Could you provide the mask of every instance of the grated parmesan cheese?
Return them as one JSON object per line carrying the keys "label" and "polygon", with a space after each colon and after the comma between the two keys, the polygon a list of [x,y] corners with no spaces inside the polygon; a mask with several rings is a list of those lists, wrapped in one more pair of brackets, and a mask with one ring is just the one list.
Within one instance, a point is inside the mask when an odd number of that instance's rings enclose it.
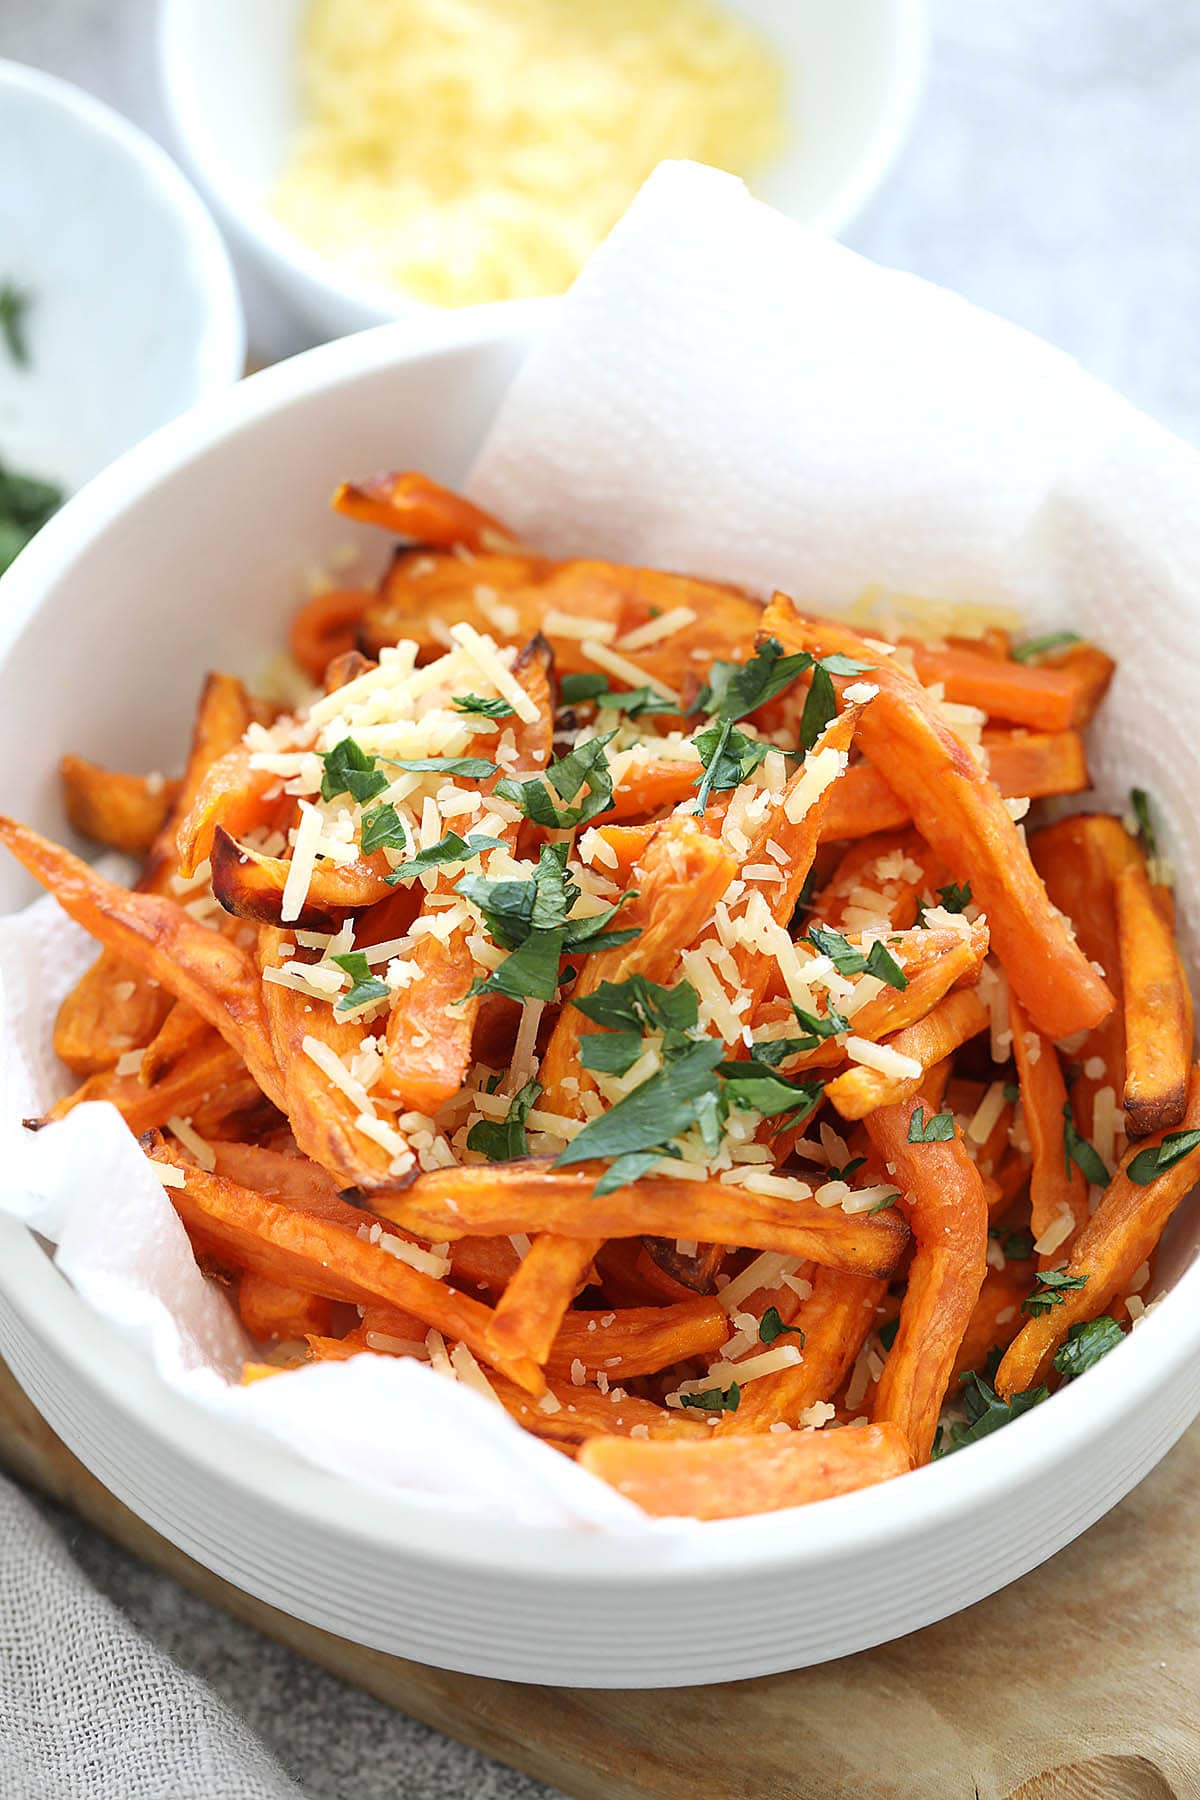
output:
{"label": "grated parmesan cheese", "polygon": [[877,1044],[850,1034],[845,1040],[845,1050],[851,1060],[863,1066],[900,1081],[919,1079],[923,1074],[923,1066],[918,1060],[903,1055],[886,1044]]}

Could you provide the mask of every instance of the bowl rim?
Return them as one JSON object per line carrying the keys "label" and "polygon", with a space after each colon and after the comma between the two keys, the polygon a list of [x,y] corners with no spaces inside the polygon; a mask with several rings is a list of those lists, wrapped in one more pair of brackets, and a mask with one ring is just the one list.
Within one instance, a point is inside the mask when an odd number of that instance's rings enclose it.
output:
{"label": "bowl rim", "polygon": [[[189,1461],[219,1475],[245,1502],[291,1513],[311,1528],[354,1536],[377,1553],[411,1553],[443,1567],[482,1569],[545,1581],[609,1582],[629,1576],[658,1586],[749,1571],[794,1570],[869,1544],[903,1546],[961,1518],[980,1503],[1054,1480],[1055,1472],[1093,1441],[1127,1426],[1155,1390],[1177,1379],[1200,1350],[1200,1258],[1193,1261],[1142,1324],[1094,1370],[996,1435],[897,1481],[804,1507],[804,1531],[798,1534],[795,1511],[708,1523],[678,1535],[629,1538],[572,1527],[513,1523],[471,1514],[471,1531],[447,1532],[445,1500],[372,1487],[306,1463],[294,1452],[181,1398],[153,1369],[144,1353],[105,1322],[71,1289],[29,1228],[0,1215],[0,1291],[69,1365],[83,1387],[96,1386]],[[459,358],[514,335],[514,302],[447,315],[432,341],[415,346],[403,323],[391,323],[311,350],[247,379],[169,424],[96,477],[55,516],[4,576],[0,633],[0,682],[8,652],[45,595],[111,524],[147,504],[163,481],[270,415],[314,401],[349,380],[448,355]],[[546,312],[541,302],[524,306],[523,333],[534,331]]]}
{"label": "bowl rim", "polygon": [[[186,162],[219,212],[246,247],[269,260],[278,275],[307,287],[373,321],[437,316],[451,310],[385,283],[343,274],[334,261],[308,246],[221,166],[215,166],[205,149],[207,123],[192,82],[189,60],[183,50],[184,22],[195,10],[196,0],[161,0],[158,24],[158,57],[161,81],[170,117]],[[840,236],[878,190],[910,133],[928,67],[929,0],[886,0],[892,36],[892,52],[883,107],[840,187],[807,224],[809,228],[828,236]]]}
{"label": "bowl rim", "polygon": [[192,359],[194,402],[230,387],[243,375],[246,357],[246,331],[240,295],[229,252],[213,218],[198,191],[162,145],[110,105],[75,84],[38,68],[0,57],[0,89],[31,94],[50,111],[64,115],[83,130],[111,144],[137,168],[189,242],[204,299],[205,316]]}

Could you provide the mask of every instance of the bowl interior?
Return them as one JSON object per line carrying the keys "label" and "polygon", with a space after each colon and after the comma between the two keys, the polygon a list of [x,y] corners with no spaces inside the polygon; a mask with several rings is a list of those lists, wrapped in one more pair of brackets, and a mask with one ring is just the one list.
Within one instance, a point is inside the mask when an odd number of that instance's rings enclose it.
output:
{"label": "bowl interior", "polygon": [[[417,304],[391,290],[344,276],[274,219],[269,206],[270,191],[283,165],[298,112],[296,40],[308,0],[259,0],[250,8],[238,0],[166,0],[163,47],[167,86],[188,157],[237,230],[304,284],[315,280],[359,307],[358,323],[394,315]],[[843,0],[834,8],[819,0],[723,0],[729,11],[742,14],[771,41],[785,70],[792,132],[786,149],[754,184],[761,196],[785,212],[824,231],[839,231],[875,187],[903,136],[916,101],[923,60],[923,0]]]}
{"label": "bowl interior", "polygon": [[0,454],[18,468],[74,488],[147,434],[213,389],[237,379],[242,356],[240,311],[226,254],[200,202],[158,146],[99,104],[62,83],[10,64],[0,64],[0,277],[31,297],[26,320],[30,362],[22,368],[0,353]]}

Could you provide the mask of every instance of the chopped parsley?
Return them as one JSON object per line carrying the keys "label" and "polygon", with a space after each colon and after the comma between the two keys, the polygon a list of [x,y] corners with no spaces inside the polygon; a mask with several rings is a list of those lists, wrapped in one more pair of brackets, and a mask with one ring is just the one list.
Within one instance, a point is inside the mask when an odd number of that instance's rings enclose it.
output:
{"label": "chopped parsley", "polygon": [[1166,1134],[1159,1145],[1152,1145],[1138,1152],[1127,1165],[1125,1174],[1136,1185],[1145,1187],[1178,1163],[1200,1144],[1200,1130],[1174,1131]]}
{"label": "chopped parsley", "polygon": [[755,1060],[773,1067],[794,1055],[804,1054],[818,1048],[821,1042],[849,1030],[849,1021],[831,1005],[824,1016],[811,1013],[793,1004],[793,1012],[804,1030],[802,1036],[771,1038],[754,1041],[753,1052]]}
{"label": "chopped parsley", "polygon": [[324,771],[320,792],[322,800],[329,801],[343,793],[348,793],[356,801],[362,804],[374,798],[388,786],[388,778],[378,767],[376,758],[363,751],[352,737],[347,736],[322,756]]}
{"label": "chopped parsley", "polygon": [[1139,788],[1133,788],[1130,792],[1130,801],[1133,815],[1136,825],[1136,834],[1144,844],[1148,857],[1157,859],[1158,853],[1157,835],[1152,816],[1150,799],[1146,791]]}
{"label": "chopped parsley", "polygon": [[0,574],[14,561],[17,555],[62,504],[65,497],[61,489],[49,483],[7,469],[0,462]]}
{"label": "chopped parsley", "polygon": [[[499,797],[517,805],[526,818],[541,826],[552,829],[565,829],[584,824],[613,806],[613,784],[605,748],[616,734],[614,730],[577,746],[565,756],[551,762],[544,773],[521,781],[506,777],[497,782],[494,791]],[[571,804],[585,787],[587,797],[578,804]],[[557,806],[550,789],[566,804]]]}
{"label": "chopped parsley", "polygon": [[695,988],[686,981],[671,987],[661,986],[635,973],[620,984],[603,980],[591,995],[573,1000],[571,1004],[595,1023],[618,1030],[687,1032],[698,1024],[698,996]]}
{"label": "chopped parsley", "polygon": [[512,1099],[505,1119],[501,1121],[480,1120],[469,1130],[466,1141],[468,1148],[481,1153],[491,1162],[504,1162],[527,1156],[526,1126],[529,1114],[543,1090],[537,1079],[530,1079]]}
{"label": "chopped parsley", "polygon": [[866,1163],[866,1156],[858,1156],[850,1159],[846,1164],[839,1167],[829,1166],[827,1170],[828,1179],[848,1182],[851,1175]]}
{"label": "chopped parsley", "polygon": [[989,1227],[988,1237],[997,1243],[1006,1261],[1027,1261],[1034,1253],[1034,1240],[1031,1232],[1023,1229],[1015,1229],[1011,1230],[1000,1227]]}
{"label": "chopped parsley", "polygon": [[759,1341],[766,1346],[773,1345],[780,1336],[792,1333],[800,1338],[800,1348],[803,1349],[805,1342],[805,1333],[800,1327],[789,1326],[784,1323],[777,1308],[773,1306],[766,1309],[759,1323],[758,1334]]}
{"label": "chopped parsley", "polygon": [[1022,1311],[1032,1317],[1040,1316],[1050,1311],[1053,1307],[1063,1305],[1068,1291],[1083,1289],[1087,1284],[1088,1276],[1072,1277],[1067,1272],[1067,1264],[1060,1269],[1042,1271],[1039,1275],[1037,1284],[1032,1293],[1022,1302]]}
{"label": "chopped parsley", "polygon": [[[484,834],[469,834],[465,840],[457,833],[450,831],[435,844],[419,851],[410,859],[399,865],[385,878],[390,885],[407,882],[427,870],[444,864],[465,862],[481,854],[489,848],[503,848],[503,840]],[[368,818],[364,818],[362,843],[364,851],[368,850],[367,835]]]}
{"label": "chopped parsley", "polygon": [[560,960],[564,954],[588,954],[627,942],[638,935],[640,928],[606,929],[623,904],[634,897],[635,889],[623,894],[615,905],[581,920],[568,919],[581,892],[566,874],[567,844],[544,845],[532,878],[494,880],[466,874],[455,885],[455,891],[480,909],[495,943],[511,953],[494,971],[474,981],[465,998],[488,992],[502,993],[513,999],[535,998],[551,1001],[557,992]]}
{"label": "chopped parsley", "polygon": [[812,1114],[822,1098],[823,1084],[820,1080],[794,1082],[780,1076],[768,1065],[748,1059],[720,1063],[717,1073],[724,1078],[723,1094],[728,1103],[740,1109],[757,1112],[766,1117],[787,1116],[792,1123],[800,1124]]}
{"label": "chopped parsley", "polygon": [[582,1033],[579,1040],[579,1053],[582,1066],[592,1072],[624,1076],[642,1054],[642,1038],[640,1032],[626,1031]]}
{"label": "chopped parsley", "polygon": [[714,1387],[695,1394],[680,1394],[678,1398],[681,1406],[711,1412],[736,1412],[740,1403],[741,1392],[738,1384],[735,1380],[728,1389]]}
{"label": "chopped parsley", "polygon": [[1083,641],[1079,634],[1069,630],[1065,630],[1033,638],[1011,648],[1010,653],[1012,659],[1022,663],[1036,660],[1061,649],[1066,648]]}
{"label": "chopped parsley", "polygon": [[972,901],[972,890],[969,882],[960,885],[952,882],[937,889],[937,896],[940,904],[945,911],[955,914],[961,914]]}
{"label": "chopped parsley", "polygon": [[940,1112],[927,1118],[924,1106],[917,1106],[910,1119],[907,1141],[912,1144],[924,1144],[951,1141],[955,1134],[955,1118],[951,1111]]}
{"label": "chopped parsley", "polygon": [[363,951],[353,951],[334,956],[331,960],[350,976],[352,984],[348,992],[337,999],[334,1008],[335,1013],[344,1014],[391,995],[391,990],[385,982],[372,975],[366,955]]}
{"label": "chopped parsley", "polygon": [[724,720],[697,733],[693,740],[703,765],[703,773],[699,780],[699,792],[693,809],[697,813],[703,813],[711,793],[736,788],[749,778],[765,759],[772,746],[737,730],[731,720]]}
{"label": "chopped parsley", "polygon": [[866,1216],[870,1217],[889,1209],[900,1199],[900,1192],[896,1191],[884,1196],[867,1210]]}
{"label": "chopped parsley", "polygon": [[874,941],[866,954],[852,946],[841,933],[829,927],[814,925],[807,934],[808,940],[819,953],[829,956],[837,972],[846,976],[868,972],[895,989],[902,991],[908,986],[907,978],[897,961],[882,940]]}
{"label": "chopped parsley", "polygon": [[360,838],[361,850],[365,856],[383,848],[405,849],[408,842],[408,833],[394,805],[388,801],[376,807],[363,815]]}
{"label": "chopped parsley", "polygon": [[1075,1324],[1069,1328],[1067,1339],[1053,1357],[1053,1367],[1067,1378],[1075,1378],[1090,1369],[1122,1341],[1124,1333],[1112,1316],[1102,1315],[1092,1320]]}
{"label": "chopped parsley", "polygon": [[470,756],[458,757],[435,756],[423,758],[381,758],[390,766],[404,771],[423,773],[427,772],[440,773],[450,777],[484,779],[496,772],[496,764],[487,758]]}
{"label": "chopped parsley", "polygon": [[470,693],[453,698],[452,704],[456,711],[468,715],[499,719],[515,716],[515,710],[509,702],[501,697],[488,698]]}
{"label": "chopped parsley", "polygon": [[1002,1092],[1004,1100],[1010,1104],[1016,1104],[1020,1099],[1020,1089],[1018,1083],[1008,1082],[1003,1085]]}
{"label": "chopped parsley", "polygon": [[949,1426],[949,1444],[935,1446],[933,1453],[934,1459],[950,1454],[991,1434],[1040,1404],[1049,1397],[1049,1388],[1042,1386],[1014,1394],[1008,1402],[999,1398],[987,1378],[977,1370],[962,1376],[966,1420]]}
{"label": "chopped parsley", "polygon": [[633,1156],[646,1159],[640,1172],[659,1156],[668,1153],[666,1145],[696,1125],[715,1151],[720,1139],[720,1094],[714,1071],[724,1055],[724,1046],[718,1039],[692,1039],[643,1082],[584,1127],[556,1158],[554,1167],[564,1167],[595,1158],[616,1160],[594,1189],[600,1195],[632,1178],[627,1166],[618,1172],[621,1163]]}
{"label": "chopped parsley", "polygon": [[665,713],[676,713],[680,710],[675,702],[667,699],[647,686],[625,691],[610,690],[606,676],[580,673],[565,675],[560,682],[559,698],[563,707],[590,703],[601,709],[616,710],[625,713],[630,719]]}
{"label": "chopped parsley", "polygon": [[1079,1168],[1089,1184],[1104,1187],[1109,1182],[1109,1174],[1105,1164],[1093,1146],[1080,1135],[1075,1125],[1070,1100],[1063,1107],[1063,1142],[1065,1173],[1070,1178],[1072,1163]]}
{"label": "chopped parsley", "polygon": [[886,1351],[890,1351],[893,1347],[900,1323],[899,1315],[879,1326],[877,1334],[880,1341]]}
{"label": "chopped parsley", "polygon": [[30,304],[30,294],[17,289],[13,284],[7,282],[0,286],[0,333],[12,362],[19,367],[26,367],[31,363],[26,332],[26,318]]}

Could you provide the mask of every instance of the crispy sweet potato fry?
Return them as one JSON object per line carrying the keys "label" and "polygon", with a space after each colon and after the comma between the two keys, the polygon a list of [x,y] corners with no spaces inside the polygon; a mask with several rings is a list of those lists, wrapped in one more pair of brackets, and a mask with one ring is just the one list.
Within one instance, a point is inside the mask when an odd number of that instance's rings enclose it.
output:
{"label": "crispy sweet potato fry", "polygon": [[952,1399],[956,1394],[961,1376],[966,1372],[983,1369],[990,1351],[1006,1349],[1021,1328],[1023,1321],[1021,1305],[1033,1285],[1033,1271],[1028,1263],[1013,1263],[1001,1270],[989,1268],[957,1354],[948,1393]]}
{"label": "crispy sweet potato fry", "polygon": [[[210,851],[213,894],[229,914],[274,926],[282,925],[281,908],[290,865],[286,859],[270,857],[237,842],[222,825],[215,826]],[[362,910],[390,896],[393,890],[387,883],[388,865],[381,851],[345,865],[322,865],[314,869],[306,897],[296,918],[288,921],[289,927],[331,932],[336,930],[341,913]]]}
{"label": "crispy sweet potato fry", "polygon": [[911,1077],[902,1077],[859,1065],[849,1069],[827,1084],[825,1094],[845,1119],[861,1119],[881,1107],[892,1106],[918,1092],[928,1071],[988,1026],[990,1013],[974,988],[962,988],[944,996],[925,1017],[886,1040],[887,1047],[919,1064],[919,1073]]}
{"label": "crispy sweet potato fry", "polygon": [[326,1334],[332,1329],[333,1302],[326,1297],[285,1285],[253,1270],[245,1270],[239,1281],[237,1303],[242,1324],[250,1336],[260,1342],[276,1342],[302,1339],[311,1333]]}
{"label": "crispy sweet potato fry", "polygon": [[[999,1368],[995,1390],[1005,1397],[1037,1385],[1046,1379],[1055,1353],[1065,1341],[1071,1326],[1103,1314],[1113,1299],[1128,1294],[1134,1273],[1150,1256],[1172,1212],[1200,1179],[1200,1145],[1191,1149],[1142,1186],[1128,1172],[1135,1158],[1160,1145],[1167,1134],[1159,1132],[1132,1145],[1097,1208],[1078,1235],[1066,1264],[1067,1277],[1084,1282],[1080,1288],[1059,1288],[1060,1301],[1038,1315],[1027,1318]],[[1187,1109],[1175,1130],[1200,1130],[1200,1066],[1191,1069]]]}
{"label": "crispy sweet potato fry", "polygon": [[566,1447],[613,1435],[623,1443],[635,1429],[652,1440],[684,1441],[704,1439],[708,1431],[702,1421],[659,1406],[650,1401],[630,1395],[614,1384],[606,1395],[590,1382],[580,1386],[552,1378],[547,1383],[547,1392],[558,1404],[554,1412],[529,1398],[520,1388],[502,1378],[491,1377],[494,1390],[507,1411],[527,1430],[550,1443]]}
{"label": "crispy sweet potato fry", "polygon": [[445,547],[459,545],[473,551],[504,551],[518,548],[512,534],[495,518],[464,497],[444,487],[419,471],[383,473],[357,484],[342,483],[335,492],[331,504],[342,516],[379,526],[422,545]]}
{"label": "crispy sweet potato fry", "polygon": [[612,1384],[661,1370],[689,1357],[706,1356],[718,1350],[730,1334],[729,1318],[715,1300],[693,1298],[676,1305],[631,1308],[598,1312],[569,1311],[564,1315],[547,1362],[548,1372],[567,1379],[581,1367],[590,1381],[601,1371]]}
{"label": "crispy sweet potato fry", "polygon": [[685,1516],[706,1519],[738,1517],[802,1505],[887,1480],[912,1468],[912,1458],[901,1428],[885,1424],[782,1436],[731,1437],[707,1442],[654,1443],[617,1437],[590,1439],[580,1451],[580,1464],[655,1516]]}
{"label": "crispy sweet potato fry", "polygon": [[144,1050],[139,1073],[140,1082],[149,1087],[158,1082],[176,1066],[178,1062],[211,1032],[211,1027],[195,1010],[182,1001],[176,1001],[171,1007],[157,1033]]}
{"label": "crispy sweet potato fry", "polygon": [[220,757],[209,770],[177,828],[177,845],[181,875],[191,877],[210,854],[216,829],[221,825],[235,841],[254,828],[270,823],[274,815],[265,795],[279,785],[277,776],[250,768],[250,752],[241,744]]}
{"label": "crispy sweet potato fry", "polygon": [[884,1276],[894,1270],[907,1241],[907,1226],[894,1212],[854,1216],[804,1200],[779,1199],[717,1182],[654,1176],[596,1198],[592,1191],[599,1170],[588,1164],[560,1171],[534,1160],[433,1171],[422,1175],[404,1192],[373,1196],[374,1210],[432,1241],[542,1229],[574,1238],[625,1237],[642,1235],[685,1236],[783,1251],[821,1263]]}
{"label": "crispy sweet potato fry", "polygon": [[172,1007],[171,993],[140,980],[139,972],[116,952],[106,947],[62,1001],[55,1023],[53,1041],[56,1056],[75,1074],[84,1077],[110,1070],[122,1054],[147,1043],[159,1030]]}
{"label": "crispy sweet potato fry", "polygon": [[507,1286],[496,1307],[490,1331],[498,1349],[512,1352],[522,1347],[539,1365],[545,1363],[573,1298],[587,1282],[594,1254],[604,1239],[598,1236],[573,1237],[541,1230]]}
{"label": "crispy sweet potato fry", "polygon": [[[989,777],[1005,798],[1031,797],[1082,792],[1090,785],[1084,742],[1076,730],[1046,733],[983,731],[982,740],[987,756]],[[866,761],[850,768],[833,794],[823,833],[826,839],[853,839],[902,827],[912,817],[907,807],[889,786],[882,772]]]}
{"label": "crispy sweet potato fry", "polygon": [[67,816],[73,827],[83,835],[130,856],[147,856],[179,792],[179,782],[112,771],[74,755],[64,755],[59,762]]}
{"label": "crispy sweet potato fry", "polygon": [[[1047,896],[1001,797],[962,742],[944,724],[924,688],[888,658],[875,657],[871,680],[880,690],[864,711],[858,733],[864,752],[885,768],[889,783],[911,808],[917,827],[947,864],[969,878],[977,902],[988,916],[992,939],[1016,991],[1040,1029],[1056,1039],[1097,1025],[1113,1007],[1113,996],[1068,933]],[[871,664],[871,648],[842,627],[804,619],[784,596],[776,596],[764,616],[763,627],[789,648],[824,655],[839,652]]]}
{"label": "crispy sweet potato fry", "polygon": [[1192,1038],[1191,1002],[1186,977],[1168,920],[1163,915],[1140,859],[1124,867],[1115,880],[1115,892],[1122,990],[1124,997],[1126,1058],[1123,1103],[1128,1135],[1138,1137],[1177,1126],[1186,1106]]}
{"label": "crispy sweet potato fry", "polygon": [[265,1095],[280,1105],[284,1094],[278,1067],[265,1032],[261,981],[249,956],[223,936],[197,923],[175,903],[158,895],[127,891],[102,877],[78,859],[16,822],[0,818],[0,840],[57,899],[66,912],[101,942],[161,984],[168,994],[184,1001],[216,1028],[241,1058]]}
{"label": "crispy sweet potato fry", "polygon": [[[447,1335],[464,1340],[477,1355],[492,1359],[486,1344],[489,1309],[406,1264],[346,1226],[317,1217],[243,1187],[222,1176],[201,1171],[164,1143],[150,1146],[151,1159],[183,1171],[184,1186],[170,1185],[165,1190],[186,1225],[221,1245],[239,1266],[305,1291],[356,1304],[380,1302],[402,1308]],[[517,1358],[503,1362],[501,1371],[534,1395],[544,1390],[540,1372],[526,1359]]]}
{"label": "crispy sweet potato fry", "polygon": [[211,1098],[219,1095],[225,1108],[232,1111],[253,1105],[260,1090],[247,1073],[239,1055],[212,1028],[205,1026],[203,1035],[154,1087],[145,1087],[137,1073],[119,1077],[111,1068],[88,1077],[80,1088],[54,1105],[42,1122],[47,1124],[65,1116],[79,1104],[102,1099],[114,1104],[135,1135],[165,1124],[170,1117],[191,1117]]}
{"label": "crispy sweet potato fry", "polygon": [[[1078,665],[1003,661],[962,648],[934,649],[914,641],[912,648],[915,668],[922,684],[942,683],[947,701],[974,706],[991,717],[1044,732],[1059,732],[1084,724],[1090,716],[1088,700],[1092,684],[1075,671]],[[1114,665],[1108,662],[1110,676]]]}
{"label": "crispy sweet potato fry", "polygon": [[[1088,1219],[1088,1182],[1078,1167],[1065,1156],[1064,1127],[1068,1095],[1053,1043],[1031,1028],[1018,1001],[1010,996],[1010,1020],[1013,1037],[1013,1048],[1032,1159],[1031,1186],[1031,1228],[1036,1241],[1048,1232],[1059,1239],[1055,1249],[1041,1258],[1041,1266],[1057,1266],[1062,1262],[1077,1232]],[[1069,1221],[1070,1229],[1062,1236],[1062,1226]]]}
{"label": "crispy sweet potato fry", "polygon": [[877,1310],[886,1293],[887,1283],[868,1276],[820,1266],[812,1274],[812,1294],[800,1304],[792,1321],[803,1333],[803,1361],[745,1384],[737,1411],[723,1415],[714,1430],[717,1437],[750,1432],[766,1432],[777,1420],[795,1426],[804,1410],[818,1401],[829,1401],[843,1384],[877,1318]]}
{"label": "crispy sweet potato fry", "polygon": [[374,596],[369,590],[330,590],[313,597],[293,617],[289,635],[289,645],[293,658],[314,683],[321,683],[332,660],[355,650],[362,620]]}
{"label": "crispy sweet potato fry", "polygon": [[872,1417],[900,1425],[918,1463],[927,1462],[958,1351],[978,1299],[986,1271],[988,1211],[982,1180],[958,1136],[945,1142],[909,1144],[908,1133],[918,1101],[908,1100],[869,1115],[865,1125],[873,1146],[907,1196],[916,1243],[898,1330],[876,1393]]}

